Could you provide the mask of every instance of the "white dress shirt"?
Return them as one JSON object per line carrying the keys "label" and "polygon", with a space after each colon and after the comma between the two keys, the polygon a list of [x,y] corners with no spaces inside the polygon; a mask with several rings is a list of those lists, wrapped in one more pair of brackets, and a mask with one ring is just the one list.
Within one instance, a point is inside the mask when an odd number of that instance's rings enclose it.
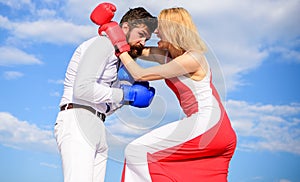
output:
{"label": "white dress shirt", "polygon": [[123,97],[123,91],[119,87],[120,84],[117,80],[118,59],[115,55],[115,51],[113,46],[108,38],[104,36],[96,36],[82,43],[75,51],[68,66],[65,77],[64,86],[64,92],[60,104],[61,107],[65,104],[72,103],[80,104],[93,107],[94,109],[107,115],[111,114],[114,110],[122,106],[120,103]]}

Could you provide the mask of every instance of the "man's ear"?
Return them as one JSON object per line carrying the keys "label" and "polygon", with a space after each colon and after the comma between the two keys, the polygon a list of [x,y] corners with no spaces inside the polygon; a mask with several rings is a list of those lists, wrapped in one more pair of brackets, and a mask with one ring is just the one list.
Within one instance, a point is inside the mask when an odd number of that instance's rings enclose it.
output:
{"label": "man's ear", "polygon": [[121,27],[125,35],[127,35],[130,29],[129,26],[128,22],[124,22],[122,25],[122,27]]}

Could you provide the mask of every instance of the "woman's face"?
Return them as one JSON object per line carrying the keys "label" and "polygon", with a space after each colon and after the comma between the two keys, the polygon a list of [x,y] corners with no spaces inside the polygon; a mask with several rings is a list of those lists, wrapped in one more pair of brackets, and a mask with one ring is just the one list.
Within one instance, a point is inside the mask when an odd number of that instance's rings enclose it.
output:
{"label": "woman's face", "polygon": [[158,25],[158,26],[155,30],[154,32],[157,36],[159,38],[162,40],[163,40],[162,28]]}
{"label": "woman's face", "polygon": [[168,49],[169,43],[165,41],[165,37],[164,39],[163,34],[161,34],[161,29],[160,31],[159,26],[154,32],[160,40],[157,44],[158,44],[158,48],[163,49]]}

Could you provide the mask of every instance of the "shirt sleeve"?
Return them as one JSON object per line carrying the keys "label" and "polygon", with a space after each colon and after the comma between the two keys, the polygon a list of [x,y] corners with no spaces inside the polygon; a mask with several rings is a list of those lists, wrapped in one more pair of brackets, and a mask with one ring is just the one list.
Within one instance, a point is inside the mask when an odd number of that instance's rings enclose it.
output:
{"label": "shirt sleeve", "polygon": [[[120,103],[123,97],[123,91],[119,88],[113,88],[108,84],[104,83],[98,80],[102,76],[109,58],[114,55],[114,50],[109,40],[105,37],[99,37],[100,38],[95,39],[83,52],[80,62],[78,66],[78,71],[75,79],[74,88],[73,93],[74,91],[74,99],[81,100],[85,102],[89,102],[92,106],[94,104],[109,103]],[[113,72],[112,72],[112,74],[118,74]]]}

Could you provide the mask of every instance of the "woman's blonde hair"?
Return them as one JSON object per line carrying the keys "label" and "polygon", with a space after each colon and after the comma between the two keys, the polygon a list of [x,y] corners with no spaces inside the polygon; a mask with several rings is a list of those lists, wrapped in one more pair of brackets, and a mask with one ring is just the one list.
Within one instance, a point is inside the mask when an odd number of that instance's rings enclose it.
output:
{"label": "woman's blonde hair", "polygon": [[206,51],[206,46],[203,40],[201,39],[197,29],[193,21],[191,16],[188,12],[188,11],[181,7],[177,7],[175,8],[171,8],[162,10],[159,15],[158,18],[158,27],[159,33],[167,40],[163,40],[170,43],[175,47],[180,49],[184,49],[185,51],[190,50],[199,50],[203,52]]}

